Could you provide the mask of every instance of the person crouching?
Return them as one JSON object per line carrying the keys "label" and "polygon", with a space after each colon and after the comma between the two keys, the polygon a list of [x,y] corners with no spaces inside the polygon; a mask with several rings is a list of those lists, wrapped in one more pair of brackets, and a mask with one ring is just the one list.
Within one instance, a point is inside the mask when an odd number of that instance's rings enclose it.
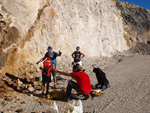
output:
{"label": "person crouching", "polygon": [[75,82],[71,80],[69,80],[66,91],[66,101],[69,101],[71,98],[71,90],[74,89],[79,93],[83,95],[85,97],[84,100],[89,98],[90,97],[91,87],[92,89],[90,79],[88,75],[84,72],[86,70],[80,65],[76,65],[72,73],[69,73],[57,70],[58,69],[55,69],[53,70],[63,75],[70,76],[70,77],[74,77],[76,81],[77,82]]}

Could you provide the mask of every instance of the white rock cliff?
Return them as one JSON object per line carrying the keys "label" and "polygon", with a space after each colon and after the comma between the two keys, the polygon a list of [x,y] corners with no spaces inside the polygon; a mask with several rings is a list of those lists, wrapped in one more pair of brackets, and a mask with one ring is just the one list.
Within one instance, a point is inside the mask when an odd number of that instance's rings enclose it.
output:
{"label": "white rock cliff", "polygon": [[20,67],[25,66],[26,62],[30,62],[34,63],[40,59],[44,55],[46,51],[48,46],[52,46],[56,51],[61,50],[63,53],[63,55],[71,57],[71,54],[75,49],[78,44],[85,55],[90,57],[95,56],[111,56],[119,52],[130,49],[131,46],[125,37],[123,23],[123,19],[121,15],[121,11],[117,9],[115,0],[0,0],[0,8],[1,30],[0,34],[1,50],[1,62],[0,69],[2,72],[13,71],[17,70]]}

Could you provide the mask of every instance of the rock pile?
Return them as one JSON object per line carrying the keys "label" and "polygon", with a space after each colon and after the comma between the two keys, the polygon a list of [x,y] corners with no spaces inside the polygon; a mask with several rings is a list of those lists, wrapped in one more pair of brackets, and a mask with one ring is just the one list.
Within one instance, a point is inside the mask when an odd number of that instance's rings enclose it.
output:
{"label": "rock pile", "polygon": [[[7,73],[6,76],[5,75],[2,79],[1,85],[2,83],[1,87],[3,91],[12,90],[10,89],[23,93],[32,93],[36,91],[39,87],[41,84],[41,82],[39,81],[35,81],[35,79],[31,79],[24,77],[26,78],[20,78],[16,77],[13,75]],[[12,88],[9,88],[10,87]]]}

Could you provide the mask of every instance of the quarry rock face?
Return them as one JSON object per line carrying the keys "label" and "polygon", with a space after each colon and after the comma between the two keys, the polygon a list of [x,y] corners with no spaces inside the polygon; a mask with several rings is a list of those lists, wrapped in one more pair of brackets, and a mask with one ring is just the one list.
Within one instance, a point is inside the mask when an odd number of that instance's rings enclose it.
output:
{"label": "quarry rock face", "polygon": [[[148,27],[144,27],[145,23],[145,20],[142,20],[143,27],[139,30],[134,29],[134,24],[130,27],[130,21],[125,22],[126,17],[122,16],[122,12],[126,10],[126,8],[120,9],[120,5],[116,6],[116,0],[52,0],[10,0],[0,0],[0,64],[0,69],[2,73],[9,72],[9,73],[18,74],[12,72],[25,72],[33,67],[33,64],[43,57],[46,51],[48,46],[52,46],[56,51],[61,50],[63,54],[59,61],[66,59],[70,62],[71,53],[74,51],[77,45],[81,46],[81,51],[87,56],[91,57],[96,56],[111,56],[119,52],[130,49],[137,41],[137,40],[145,42],[149,39],[149,31]],[[141,29],[147,29],[147,33],[143,33]],[[133,31],[130,33],[126,32],[129,30]],[[146,12],[144,9],[141,11]],[[139,36],[135,36],[136,33]],[[30,71],[28,74],[31,75]],[[147,19],[146,22],[150,20]],[[26,68],[30,66],[30,68]]]}
{"label": "quarry rock face", "polygon": [[116,7],[117,6],[120,11],[121,9],[121,15],[124,21],[123,23],[124,25],[125,37],[129,39],[132,44],[131,46],[133,47],[136,46],[137,43],[143,43],[148,44],[150,41],[150,15],[149,10],[147,10],[141,7],[134,5],[135,4],[130,4],[126,2],[117,2],[117,3]]}

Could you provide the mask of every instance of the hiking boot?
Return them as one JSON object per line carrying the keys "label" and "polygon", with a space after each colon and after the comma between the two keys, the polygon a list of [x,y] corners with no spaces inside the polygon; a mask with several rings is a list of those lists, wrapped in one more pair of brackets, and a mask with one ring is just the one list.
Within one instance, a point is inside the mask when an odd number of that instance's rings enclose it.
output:
{"label": "hiking boot", "polygon": [[86,100],[92,97],[91,96],[89,93],[88,95],[84,95],[85,98],[82,100]]}

